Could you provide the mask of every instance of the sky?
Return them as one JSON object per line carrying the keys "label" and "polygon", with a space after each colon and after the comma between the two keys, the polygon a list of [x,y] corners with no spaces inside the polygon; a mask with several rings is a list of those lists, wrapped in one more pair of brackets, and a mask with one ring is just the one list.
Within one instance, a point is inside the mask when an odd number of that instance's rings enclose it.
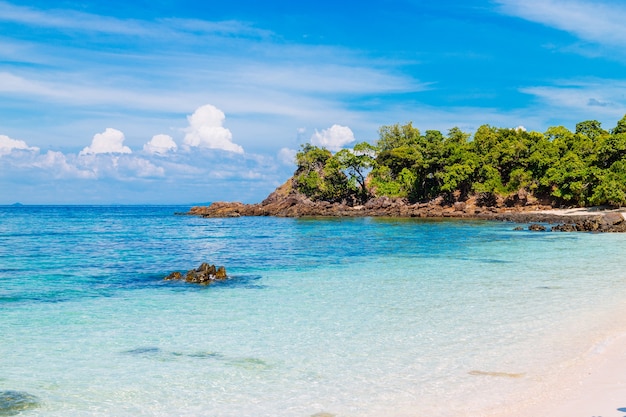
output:
{"label": "sky", "polygon": [[216,2],[190,0],[80,1],[0,1],[0,204],[199,204],[214,201],[259,202],[294,173],[294,154],[307,142],[335,151],[363,141],[376,142],[380,126],[411,122],[422,131],[458,127],[470,134],[483,124],[544,132],[548,127],[562,125],[574,131],[577,122],[596,119],[609,130],[626,114],[626,4],[621,0],[418,0],[341,1],[236,0]]}

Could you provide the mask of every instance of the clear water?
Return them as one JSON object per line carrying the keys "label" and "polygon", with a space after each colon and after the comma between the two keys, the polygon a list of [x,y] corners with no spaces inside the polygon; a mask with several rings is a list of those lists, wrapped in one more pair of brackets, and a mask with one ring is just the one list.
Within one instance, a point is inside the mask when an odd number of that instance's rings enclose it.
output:
{"label": "clear water", "polygon": [[[0,391],[25,391],[40,398],[40,407],[22,413],[29,416],[311,416],[321,412],[337,416],[479,416],[512,409],[564,377],[603,340],[625,327],[622,303],[626,292],[626,272],[623,268],[626,234],[571,234],[518,232],[508,223],[390,219],[293,219],[271,218],[206,219],[172,215],[189,207],[0,207]],[[231,281],[204,287],[161,280],[171,271],[192,269],[204,261],[226,266]]]}

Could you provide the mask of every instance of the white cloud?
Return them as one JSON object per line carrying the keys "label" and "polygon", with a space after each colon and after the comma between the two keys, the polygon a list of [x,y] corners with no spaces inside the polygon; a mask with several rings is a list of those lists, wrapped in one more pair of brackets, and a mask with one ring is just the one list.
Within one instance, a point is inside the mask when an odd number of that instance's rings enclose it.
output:
{"label": "white cloud", "polygon": [[315,131],[311,138],[311,142],[313,145],[322,146],[332,151],[337,151],[347,144],[355,141],[354,135],[352,131],[349,127],[335,124],[327,129],[322,130],[322,132]]}
{"label": "white cloud", "polygon": [[277,157],[280,162],[284,165],[294,165],[295,163],[295,159],[297,152],[297,151],[292,149],[286,148],[282,148],[278,153]]}
{"label": "white cloud", "polygon": [[0,21],[12,22],[36,26],[62,29],[81,30],[86,32],[131,35],[144,35],[150,32],[137,21],[127,20],[123,20],[68,10],[41,11],[30,7],[17,6],[4,2],[0,2]]}
{"label": "white cloud", "polygon": [[516,16],[575,34],[581,39],[607,45],[626,46],[626,9],[623,4],[584,0],[497,0],[503,13]]}
{"label": "white cloud", "polygon": [[153,154],[163,155],[177,150],[177,145],[171,136],[163,134],[159,134],[154,136],[148,143],[144,144],[143,149],[146,153]]}
{"label": "white cloud", "polygon": [[68,162],[67,157],[61,152],[49,150],[45,155],[41,155],[32,165],[49,172],[56,178],[74,178],[91,179],[96,178],[96,174],[91,170],[83,170]]}
{"label": "white cloud", "polygon": [[185,129],[186,134],[184,140],[184,144],[190,147],[198,147],[203,148],[218,149],[241,154],[245,152],[242,147],[232,142],[232,134],[229,129],[223,128],[223,123],[225,119],[224,113],[213,105],[208,104],[198,108],[190,117],[188,115],[189,127]]}
{"label": "white cloud", "polygon": [[10,154],[14,150],[20,150],[39,151],[39,148],[35,147],[29,147],[25,141],[13,139],[5,135],[0,135],[0,156]]}
{"label": "white cloud", "polygon": [[111,153],[117,153],[128,154],[132,153],[129,147],[123,145],[125,138],[123,133],[117,129],[107,128],[105,132],[94,135],[91,146],[86,147],[78,154],[81,155]]}
{"label": "white cloud", "polygon": [[[166,174],[164,168],[155,165],[151,162],[142,158],[138,158],[133,157],[126,159],[122,160],[123,168],[130,171],[130,173],[142,178],[149,177],[162,177]],[[121,165],[119,161],[118,160],[118,164]]]}

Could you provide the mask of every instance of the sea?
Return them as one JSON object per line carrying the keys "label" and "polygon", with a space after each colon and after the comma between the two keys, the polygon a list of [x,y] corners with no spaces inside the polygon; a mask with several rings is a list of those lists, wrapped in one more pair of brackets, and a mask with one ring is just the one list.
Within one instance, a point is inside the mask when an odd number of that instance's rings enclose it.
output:
{"label": "sea", "polygon": [[[213,219],[182,215],[190,206],[4,206],[0,208],[0,415],[34,416],[374,417],[475,417],[509,414],[553,392],[552,388],[585,372],[585,366],[625,329],[626,267],[626,234],[567,233],[516,231],[510,222],[376,218],[296,218],[250,217]],[[205,286],[163,279],[169,273],[197,268],[203,262],[226,267],[229,280]]]}

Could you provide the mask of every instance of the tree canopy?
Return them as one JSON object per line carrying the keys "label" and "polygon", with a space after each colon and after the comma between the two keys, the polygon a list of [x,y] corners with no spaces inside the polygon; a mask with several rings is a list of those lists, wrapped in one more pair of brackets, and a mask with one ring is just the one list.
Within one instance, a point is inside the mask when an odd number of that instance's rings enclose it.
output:
{"label": "tree canopy", "polygon": [[454,201],[480,194],[489,198],[508,197],[523,191],[556,205],[573,206],[604,205],[621,206],[626,204],[626,114],[611,131],[604,130],[597,120],[579,122],[573,132],[562,126],[550,127],[544,133],[482,125],[471,135],[455,127],[444,134],[435,130],[427,130],[423,134],[411,123],[382,126],[379,131],[379,139],[373,144],[363,142],[350,149],[344,149],[334,154],[324,148],[306,144],[297,155],[295,182],[297,189],[314,200],[340,201],[359,204],[372,197],[384,196],[405,198],[412,202],[423,202],[439,197]]}

